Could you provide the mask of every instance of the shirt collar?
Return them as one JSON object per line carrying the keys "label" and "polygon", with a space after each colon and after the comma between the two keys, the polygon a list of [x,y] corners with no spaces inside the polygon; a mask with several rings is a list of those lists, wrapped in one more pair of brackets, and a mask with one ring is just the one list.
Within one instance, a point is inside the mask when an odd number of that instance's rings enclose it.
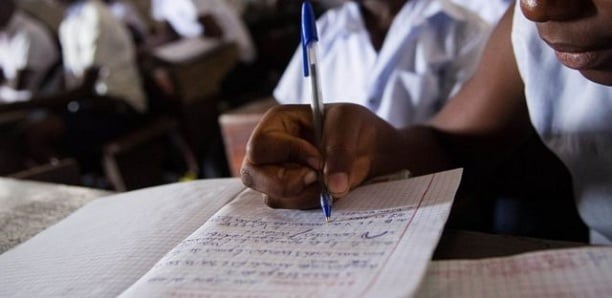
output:
{"label": "shirt collar", "polygon": [[[415,22],[410,22],[413,24],[423,24],[428,20],[440,14],[444,15],[451,19],[463,21],[466,15],[462,9],[446,0],[412,0],[406,2],[394,18],[394,22],[402,22],[406,17],[418,15],[419,20]],[[345,13],[341,14],[338,12],[335,26],[339,29],[339,33],[345,35],[365,29],[364,21],[358,3],[351,1],[344,4]],[[414,13],[414,10],[421,10],[418,14]]]}

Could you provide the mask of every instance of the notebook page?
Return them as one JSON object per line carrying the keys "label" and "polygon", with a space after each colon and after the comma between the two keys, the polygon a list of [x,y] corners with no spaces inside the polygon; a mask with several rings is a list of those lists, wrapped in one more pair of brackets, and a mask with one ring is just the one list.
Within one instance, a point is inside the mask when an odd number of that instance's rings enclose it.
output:
{"label": "notebook page", "polygon": [[411,179],[370,185],[356,189],[334,205],[331,222],[326,224],[320,210],[299,211],[293,210],[273,210],[264,205],[260,194],[247,190],[225,207],[193,234],[178,245],[136,283],[121,296],[128,297],[158,297],[167,296],[190,297],[265,297],[269,296],[312,297],[394,297],[412,295],[420,282],[446,221],[461,174],[460,169]]}
{"label": "notebook page", "polygon": [[509,297],[609,297],[612,293],[612,247],[587,247],[581,248],[554,250],[524,254],[510,257],[457,261],[436,261],[431,263],[421,287],[418,297],[496,297],[500,298]]}
{"label": "notebook page", "polygon": [[78,210],[62,221],[0,256],[0,297],[114,297],[123,291],[150,269],[160,258],[199,227],[213,214],[245,188],[238,179],[221,179],[176,184],[137,191],[99,199]]}

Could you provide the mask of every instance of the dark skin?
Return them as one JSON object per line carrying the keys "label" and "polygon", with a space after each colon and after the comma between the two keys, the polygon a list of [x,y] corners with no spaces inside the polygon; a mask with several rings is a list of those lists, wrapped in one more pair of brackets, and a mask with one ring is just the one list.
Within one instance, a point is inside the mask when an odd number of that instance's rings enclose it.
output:
{"label": "dark skin", "polygon": [[379,51],[383,44],[387,33],[396,15],[405,3],[409,2],[411,0],[391,0],[387,1],[381,0],[359,0],[355,1],[359,4],[366,28],[369,32],[370,38],[375,49]]}
{"label": "dark skin", "polygon": [[[401,130],[394,128],[365,108],[351,104],[327,105],[324,134],[325,161],[311,141],[312,130],[310,108],[306,106],[282,106],[269,110],[251,136],[241,173],[244,184],[267,195],[267,205],[279,208],[317,208],[319,191],[314,173],[322,167],[328,188],[335,198],[342,198],[352,189],[369,178],[407,168],[416,175],[462,166],[503,159],[506,154],[524,142],[532,132],[523,90],[523,82],[519,74],[511,43],[511,32],[513,9],[510,9],[493,32],[474,77],[466,83],[460,92],[426,125],[409,127]],[[580,71],[587,79],[612,87],[612,15],[612,2],[605,0],[521,0],[521,9],[527,18],[537,23],[540,36],[557,50],[560,63]]]}

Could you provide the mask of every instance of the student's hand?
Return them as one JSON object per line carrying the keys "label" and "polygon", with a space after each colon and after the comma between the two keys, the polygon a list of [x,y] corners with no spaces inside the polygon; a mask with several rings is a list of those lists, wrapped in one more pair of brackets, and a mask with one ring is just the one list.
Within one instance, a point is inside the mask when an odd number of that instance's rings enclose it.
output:
{"label": "student's hand", "polygon": [[309,105],[286,105],[278,106],[268,111],[254,131],[247,146],[247,152],[242,166],[241,177],[244,184],[263,193],[269,206],[276,208],[306,209],[318,206],[319,200],[320,188],[315,171],[323,169],[325,182],[331,194],[336,198],[341,198],[367,178],[379,174],[379,163],[386,162],[385,151],[394,142],[401,142],[399,132],[365,108],[354,104],[336,104],[326,106],[323,140],[326,157],[325,161],[313,141],[312,115]]}

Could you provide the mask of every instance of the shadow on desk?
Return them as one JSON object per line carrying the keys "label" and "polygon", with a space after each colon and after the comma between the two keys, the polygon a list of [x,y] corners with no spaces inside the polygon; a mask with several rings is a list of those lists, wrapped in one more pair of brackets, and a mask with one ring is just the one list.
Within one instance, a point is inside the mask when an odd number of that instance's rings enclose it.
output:
{"label": "shadow on desk", "polygon": [[547,240],[536,238],[492,234],[477,232],[457,230],[445,230],[433,255],[433,260],[458,259],[475,259],[506,256],[541,250],[578,247],[586,246],[589,244],[578,242],[571,242]]}

